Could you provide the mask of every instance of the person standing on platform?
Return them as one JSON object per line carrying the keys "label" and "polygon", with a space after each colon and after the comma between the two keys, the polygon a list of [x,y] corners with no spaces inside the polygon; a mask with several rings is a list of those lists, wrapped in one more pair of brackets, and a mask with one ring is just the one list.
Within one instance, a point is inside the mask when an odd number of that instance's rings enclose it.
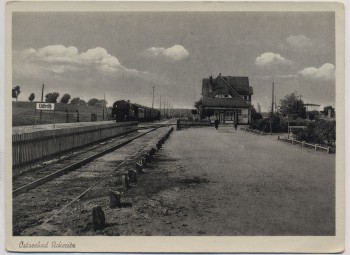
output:
{"label": "person standing on platform", "polygon": [[238,124],[237,121],[238,123],[237,119],[234,123],[234,127],[236,131],[237,129]]}
{"label": "person standing on platform", "polygon": [[77,108],[76,113],[76,118],[77,122],[80,122],[79,117],[79,110]]}
{"label": "person standing on platform", "polygon": [[217,130],[220,122],[219,119],[216,119],[214,123],[216,130]]}
{"label": "person standing on platform", "polygon": [[65,112],[66,110],[66,123],[69,123],[69,118],[68,109],[66,108]]}

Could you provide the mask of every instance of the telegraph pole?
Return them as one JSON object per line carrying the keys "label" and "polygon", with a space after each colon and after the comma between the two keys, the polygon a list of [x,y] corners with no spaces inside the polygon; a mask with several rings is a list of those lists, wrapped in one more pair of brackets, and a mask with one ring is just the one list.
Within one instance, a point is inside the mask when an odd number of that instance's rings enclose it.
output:
{"label": "telegraph pole", "polygon": [[160,96],[160,103],[159,108],[161,114],[161,94]]}
{"label": "telegraph pole", "polygon": [[152,102],[152,110],[154,107],[154,84],[152,87],[153,91]]}
{"label": "telegraph pole", "polygon": [[163,106],[164,118],[166,113],[165,111],[165,107],[166,103],[164,98],[164,104],[163,102],[164,108]]}
{"label": "telegraph pole", "polygon": [[274,111],[274,81],[272,84],[272,114]]}
{"label": "telegraph pole", "polygon": [[[41,100],[41,102],[43,102],[44,88],[44,83],[42,86]],[[40,123],[42,119],[42,110],[40,110]]]}
{"label": "telegraph pole", "polygon": [[[105,105],[103,105],[103,121],[104,119],[104,115],[105,109]],[[105,101],[105,92],[104,94],[104,103]]]}
{"label": "telegraph pole", "polygon": [[272,82],[272,97],[271,110],[270,125],[270,134],[272,134],[272,120],[274,108],[274,82]]}

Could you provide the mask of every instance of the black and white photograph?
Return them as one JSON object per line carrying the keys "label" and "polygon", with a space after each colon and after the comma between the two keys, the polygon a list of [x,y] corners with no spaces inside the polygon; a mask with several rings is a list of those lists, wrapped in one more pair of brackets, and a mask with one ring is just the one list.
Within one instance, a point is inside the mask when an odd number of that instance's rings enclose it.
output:
{"label": "black and white photograph", "polygon": [[[7,32],[7,94],[9,128],[6,134],[8,143],[7,179],[7,229],[8,249],[16,251],[74,251],[191,252],[239,251],[342,252],[344,245],[344,179],[344,100],[341,96],[344,91],[344,9],[340,3],[275,3],[209,3],[67,3],[45,2],[40,6],[33,3],[13,2],[7,5],[7,19],[12,27]],[[254,243],[257,239],[261,249],[239,246],[238,241]],[[271,238],[264,245],[271,245],[276,240],[276,248],[264,248],[262,238]],[[293,241],[293,248],[281,248],[289,239]],[[176,248],[177,239],[180,247],[174,250],[166,248],[168,241]],[[191,242],[201,242],[208,246],[192,247]],[[151,248],[147,244],[156,240],[160,246]],[[111,245],[101,246],[102,241],[108,241]]]}

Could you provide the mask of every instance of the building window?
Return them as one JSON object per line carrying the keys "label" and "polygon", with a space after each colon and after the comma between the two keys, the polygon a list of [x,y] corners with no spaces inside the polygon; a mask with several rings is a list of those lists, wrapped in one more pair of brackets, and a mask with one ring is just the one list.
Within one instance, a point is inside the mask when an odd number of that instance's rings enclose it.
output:
{"label": "building window", "polygon": [[214,97],[219,98],[232,98],[232,96],[228,94],[218,94]]}
{"label": "building window", "polygon": [[233,120],[233,112],[225,112],[225,120]]}
{"label": "building window", "polygon": [[237,110],[237,115],[240,116],[241,116],[241,110]]}

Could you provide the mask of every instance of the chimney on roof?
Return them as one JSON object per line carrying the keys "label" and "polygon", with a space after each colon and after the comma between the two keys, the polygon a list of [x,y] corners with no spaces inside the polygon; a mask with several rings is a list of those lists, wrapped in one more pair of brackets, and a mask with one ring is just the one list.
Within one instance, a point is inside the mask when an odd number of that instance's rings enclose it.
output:
{"label": "chimney on roof", "polygon": [[221,76],[221,73],[219,73],[219,76]]}
{"label": "chimney on roof", "polygon": [[211,74],[209,78],[208,91],[210,93],[212,93],[212,89],[213,79]]}

